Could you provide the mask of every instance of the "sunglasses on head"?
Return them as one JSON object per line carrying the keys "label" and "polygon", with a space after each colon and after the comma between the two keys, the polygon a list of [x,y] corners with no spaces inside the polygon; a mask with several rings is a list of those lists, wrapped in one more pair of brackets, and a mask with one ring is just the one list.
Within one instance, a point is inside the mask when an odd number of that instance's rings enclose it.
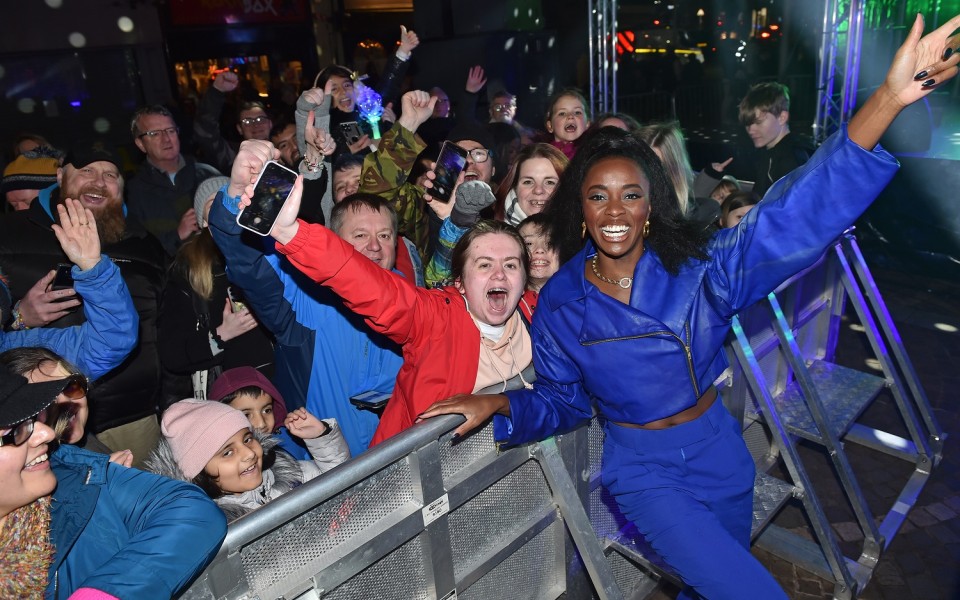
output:
{"label": "sunglasses on head", "polygon": [[[0,447],[7,446],[20,446],[28,440],[34,431],[36,422],[40,421],[54,427],[64,411],[55,402],[39,413],[11,426],[8,432],[0,435]],[[86,395],[88,387],[86,378],[81,375],[73,375],[68,378],[60,394],[71,400],[79,400]],[[65,412],[71,412],[69,408]]]}

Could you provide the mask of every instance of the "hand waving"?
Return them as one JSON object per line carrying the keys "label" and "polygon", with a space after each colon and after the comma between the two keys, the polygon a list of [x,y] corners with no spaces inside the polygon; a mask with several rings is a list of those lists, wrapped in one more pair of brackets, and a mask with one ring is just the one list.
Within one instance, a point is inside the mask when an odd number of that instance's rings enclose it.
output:
{"label": "hand waving", "polygon": [[95,219],[91,211],[83,206],[79,201],[67,198],[65,203],[57,206],[59,224],[53,224],[52,227],[59,243],[71,262],[75,264],[82,270],[87,270],[99,263],[101,247]]}
{"label": "hand waving", "polygon": [[481,65],[476,65],[469,70],[465,86],[466,91],[473,93],[479,92],[487,82],[484,71]]}

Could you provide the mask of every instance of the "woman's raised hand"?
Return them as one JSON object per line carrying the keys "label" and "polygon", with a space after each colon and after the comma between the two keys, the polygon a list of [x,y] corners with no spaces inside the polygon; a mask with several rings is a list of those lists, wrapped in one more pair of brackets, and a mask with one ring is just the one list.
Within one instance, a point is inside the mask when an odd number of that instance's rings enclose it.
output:
{"label": "woman's raised hand", "polygon": [[923,37],[924,20],[919,13],[907,38],[898,50],[888,71],[884,84],[904,107],[918,100],[956,75],[960,58],[960,35],[952,35],[960,25],[960,15],[956,16],[934,31]]}

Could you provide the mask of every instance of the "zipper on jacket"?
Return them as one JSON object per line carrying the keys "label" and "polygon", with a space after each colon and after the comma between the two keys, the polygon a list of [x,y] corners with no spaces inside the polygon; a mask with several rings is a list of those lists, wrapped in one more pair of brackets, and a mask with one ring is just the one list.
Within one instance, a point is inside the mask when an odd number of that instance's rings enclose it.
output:
{"label": "zipper on jacket", "polygon": [[[585,346],[597,345],[601,343],[638,339],[661,336],[669,336],[673,338],[680,344],[684,351],[687,363],[690,379],[694,389],[697,398],[699,399],[701,395],[695,373],[692,356],[692,352],[688,344],[681,338],[671,331],[666,330],[630,336],[626,336],[581,343]],[[685,322],[684,327],[688,340],[690,336],[689,329],[689,323]]]}

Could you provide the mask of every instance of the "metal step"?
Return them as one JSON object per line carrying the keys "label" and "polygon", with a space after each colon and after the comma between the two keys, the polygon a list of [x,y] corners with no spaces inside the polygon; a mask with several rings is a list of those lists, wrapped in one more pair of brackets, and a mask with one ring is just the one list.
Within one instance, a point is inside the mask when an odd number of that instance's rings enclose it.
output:
{"label": "metal step", "polygon": [[[886,380],[880,377],[820,360],[815,360],[807,368],[833,431],[837,438],[842,438],[853,423],[886,385]],[[792,380],[783,392],[774,398],[780,417],[789,433],[819,444],[823,444],[823,438],[817,428],[796,379]]]}
{"label": "metal step", "polygon": [[[606,539],[606,547],[608,551],[615,551],[646,569],[682,587],[682,583],[674,570],[663,561],[636,530],[633,524],[629,523],[619,531]],[[753,506],[753,519],[751,539],[756,538],[792,495],[796,487],[765,473],[757,472],[755,480]]]}

